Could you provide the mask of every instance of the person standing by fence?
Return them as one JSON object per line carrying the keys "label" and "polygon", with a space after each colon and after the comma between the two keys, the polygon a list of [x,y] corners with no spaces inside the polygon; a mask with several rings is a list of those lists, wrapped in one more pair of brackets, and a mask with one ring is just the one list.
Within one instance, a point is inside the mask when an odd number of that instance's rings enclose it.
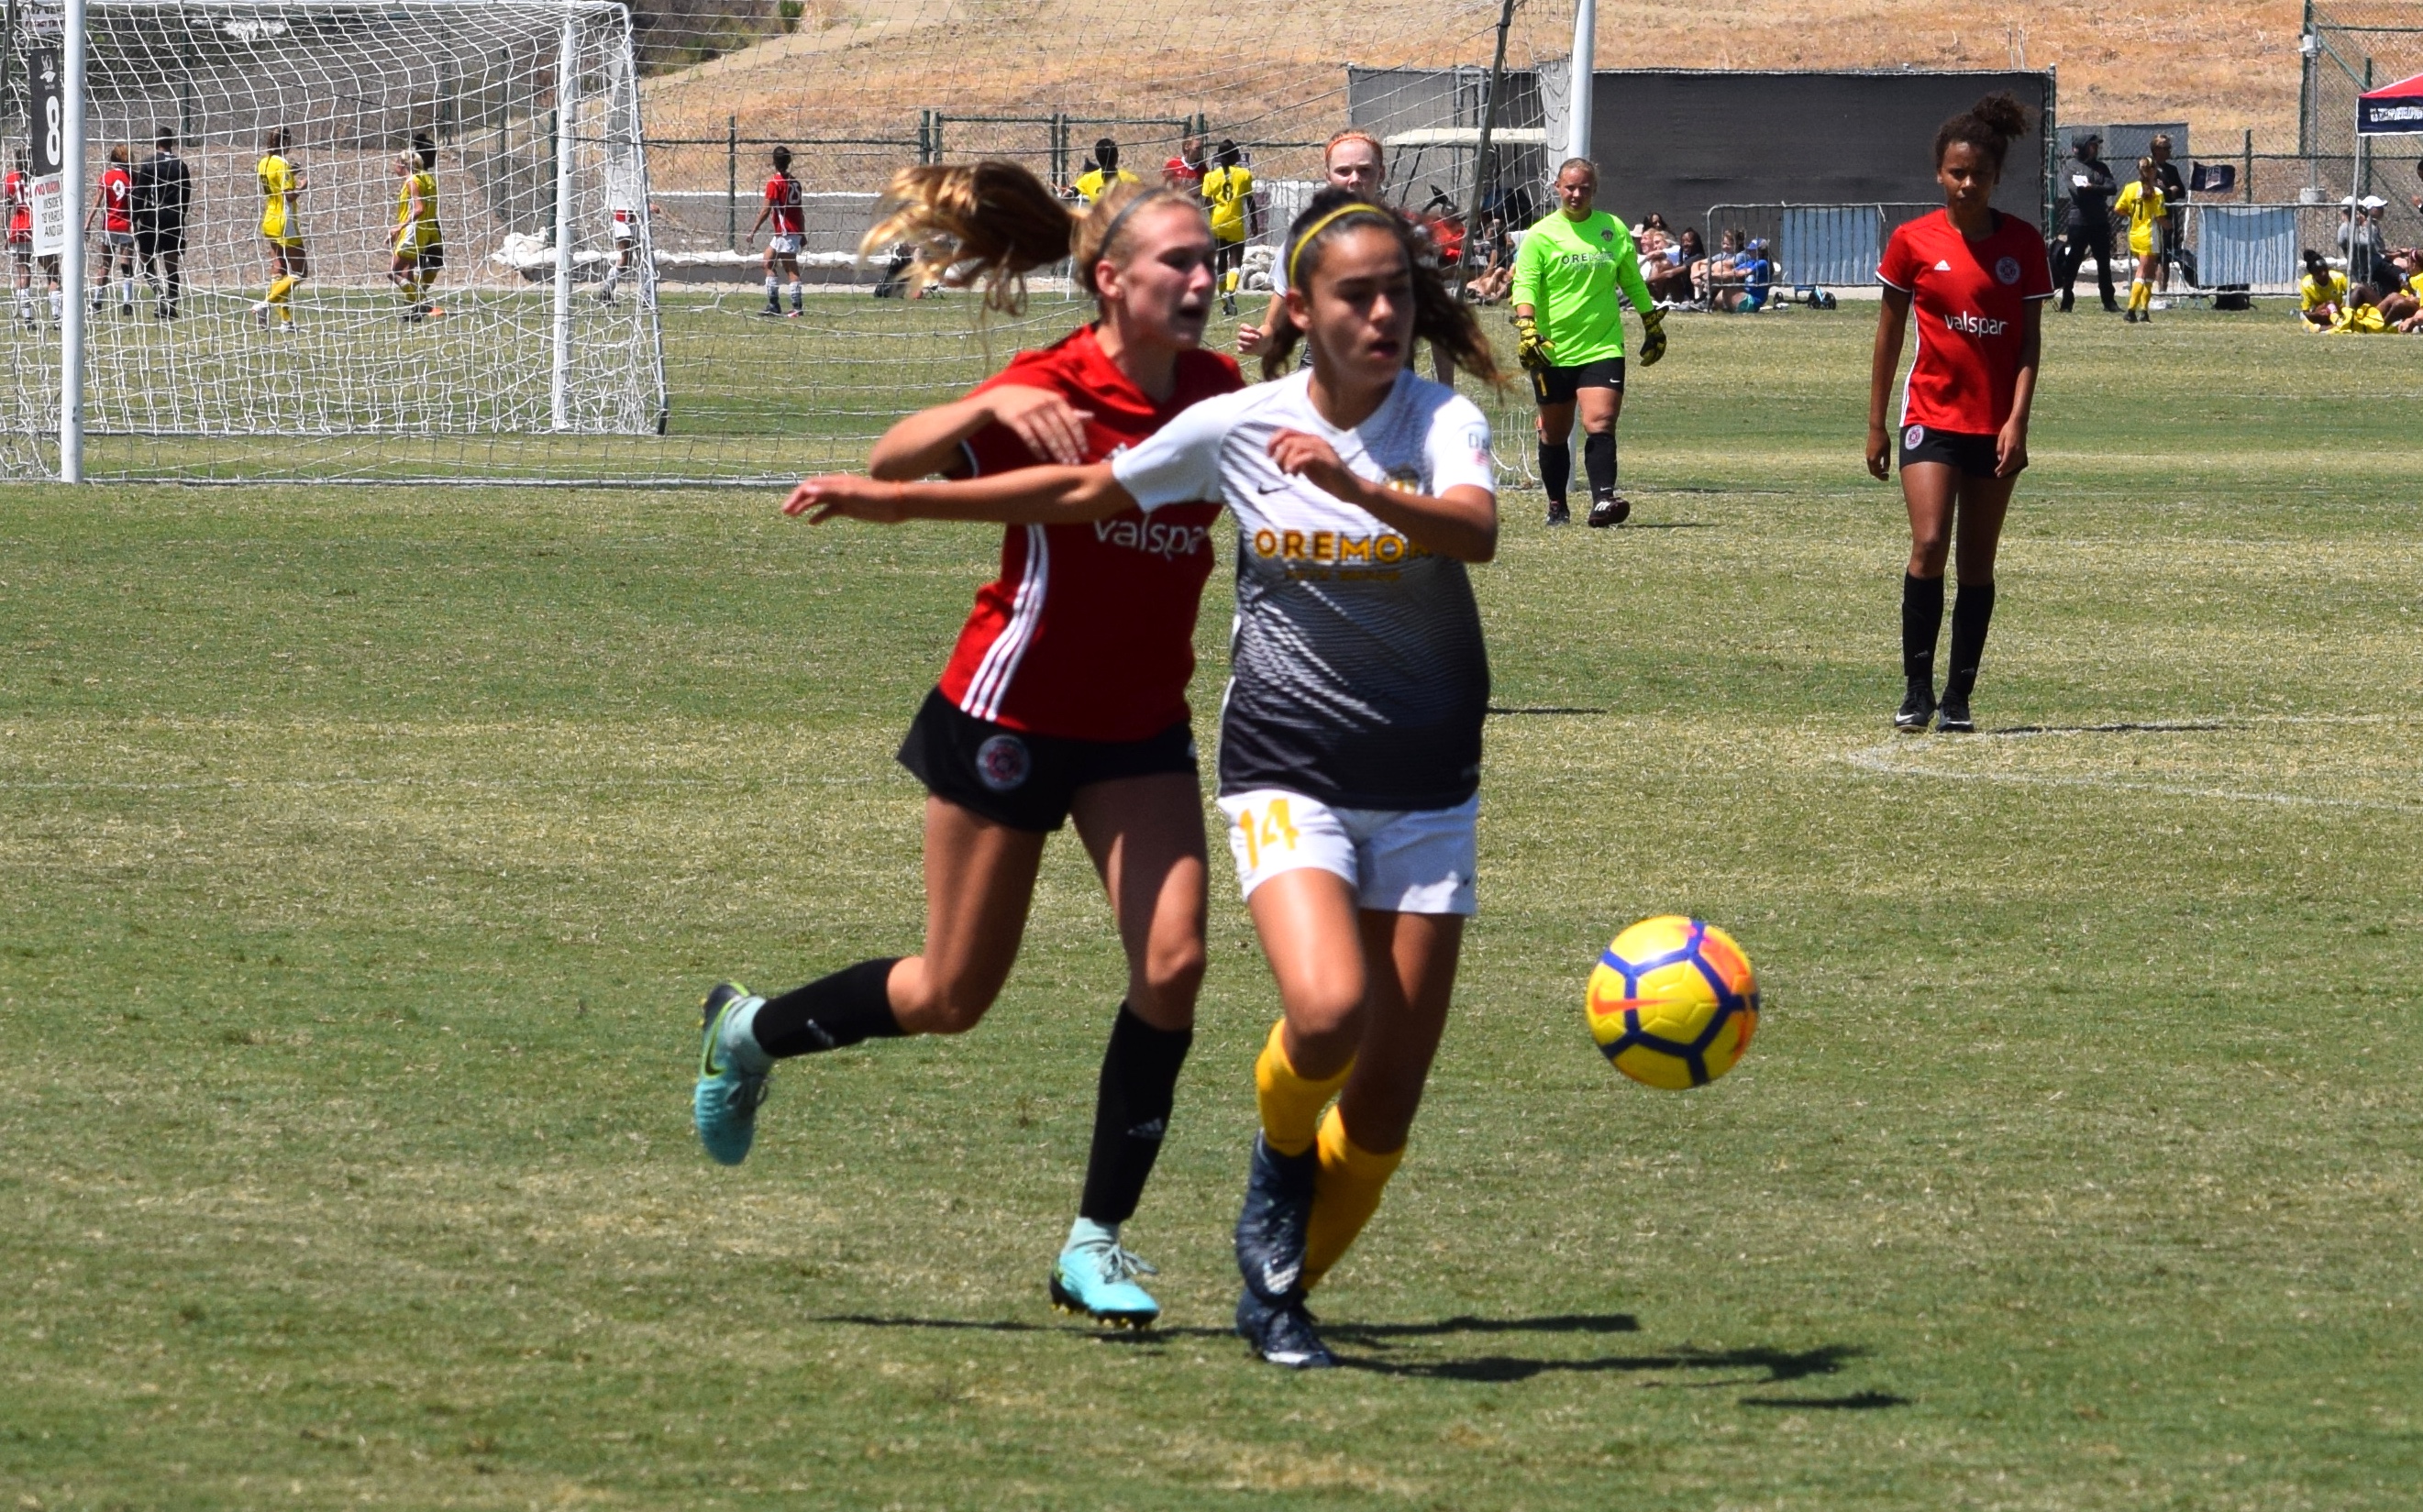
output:
{"label": "person standing by fence", "polygon": [[[1878,480],[1890,474],[1892,439],[1886,410],[1913,308],[1918,315],[1918,351],[1904,391],[1901,441],[1902,488],[1911,528],[1911,546],[1903,585],[1902,629],[1906,696],[1893,721],[1904,732],[1973,730],[1970,701],[1995,602],[1994,565],[2003,519],[2027,455],[2027,433],[2039,360],[2043,302],[2054,292],[2038,229],[1990,206],[2010,143],[2030,131],[2029,113],[2007,92],[1987,97],[1939,129],[1934,150],[1945,208],[1895,228],[1877,272],[1883,294],[1873,356],[1866,465]],[[1951,669],[1939,707],[1932,678],[1944,606],[1943,579],[1957,526],[1959,593],[1952,613]]]}
{"label": "person standing by fence", "polygon": [[2111,267],[2113,232],[2108,208],[2117,186],[2108,165],[2100,158],[2100,135],[2089,133],[2075,139],[2072,161],[2065,169],[2068,192],[2059,267],[2055,273],[2062,312],[2072,309],[2074,286],[2081,264],[2091,249],[2095,257],[2103,308],[2108,312],[2119,311]]}
{"label": "person standing by fence", "polygon": [[2150,323],[2151,297],[2157,268],[2162,256],[2166,204],[2157,178],[2154,160],[2150,156],[2138,159],[2136,179],[2123,188],[2114,203],[2114,213],[2122,217],[2128,227],[2128,248],[2135,262],[2126,320],[2130,323]]}

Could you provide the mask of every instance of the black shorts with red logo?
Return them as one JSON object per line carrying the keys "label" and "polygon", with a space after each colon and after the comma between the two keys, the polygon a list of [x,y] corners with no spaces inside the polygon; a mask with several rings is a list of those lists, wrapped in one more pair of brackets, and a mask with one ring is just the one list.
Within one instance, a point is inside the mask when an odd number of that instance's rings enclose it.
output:
{"label": "black shorts with red logo", "polygon": [[1191,725],[1182,720],[1153,735],[1132,741],[1094,741],[1021,732],[966,714],[936,689],[930,692],[913,721],[896,758],[936,795],[1010,828],[1045,833],[1062,828],[1078,790],[1101,781],[1170,773],[1197,774],[1198,766]]}
{"label": "black shorts with red logo", "polygon": [[1990,433],[1959,433],[1913,423],[1903,428],[1899,463],[1904,469],[1915,463],[1944,464],[1970,477],[1990,478],[1996,475],[1998,459],[1998,436]]}

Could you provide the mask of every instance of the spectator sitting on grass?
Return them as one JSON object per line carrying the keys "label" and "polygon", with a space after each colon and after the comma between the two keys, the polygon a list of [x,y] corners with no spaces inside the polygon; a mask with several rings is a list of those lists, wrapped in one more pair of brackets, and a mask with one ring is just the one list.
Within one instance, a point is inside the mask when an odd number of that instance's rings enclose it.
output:
{"label": "spectator sitting on grass", "polygon": [[2347,276],[2332,268],[2319,252],[2309,248],[2302,253],[2305,272],[2299,286],[2301,318],[2311,330],[2330,329],[2336,318],[2350,290]]}
{"label": "spectator sitting on grass", "polygon": [[1695,286],[1699,299],[1712,308],[1717,307],[1718,293],[1729,286],[1737,286],[1741,281],[1735,271],[1735,264],[1748,239],[1745,231],[1738,228],[1729,228],[1720,232],[1718,252],[1695,270]]}
{"label": "spectator sitting on grass", "polygon": [[1503,218],[1494,214],[1485,219],[1481,231],[1471,244],[1472,260],[1464,291],[1466,300],[1491,306],[1504,300],[1511,285],[1512,262]]}
{"label": "spectator sitting on grass", "polygon": [[1771,296],[1773,266],[1767,256],[1767,246],[1763,239],[1750,239],[1733,260],[1728,284],[1718,291],[1715,307],[1731,312],[1752,313],[1766,307]]}
{"label": "spectator sitting on grass", "polygon": [[2358,282],[2348,289],[2344,304],[2328,329],[2333,334],[2379,334],[2388,331],[2389,325],[2378,305],[2378,293],[2370,284]]}
{"label": "spectator sitting on grass", "polygon": [[1642,272],[1655,298],[1667,305],[1679,306],[1693,302],[1695,270],[1705,261],[1705,248],[1696,228],[1686,228],[1654,263],[1644,257]]}

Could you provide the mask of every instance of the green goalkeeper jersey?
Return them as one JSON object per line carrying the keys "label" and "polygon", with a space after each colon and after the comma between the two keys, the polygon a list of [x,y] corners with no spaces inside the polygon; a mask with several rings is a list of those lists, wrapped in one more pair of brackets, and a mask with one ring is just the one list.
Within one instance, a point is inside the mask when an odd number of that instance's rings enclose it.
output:
{"label": "green goalkeeper jersey", "polygon": [[1644,313],[1655,307],[1626,227],[1607,212],[1597,212],[1578,222],[1556,210],[1533,226],[1526,235],[1516,256],[1511,297],[1512,305],[1531,307],[1541,338],[1549,345],[1555,366],[1573,367],[1623,355],[1623,296],[1628,296],[1635,307]]}

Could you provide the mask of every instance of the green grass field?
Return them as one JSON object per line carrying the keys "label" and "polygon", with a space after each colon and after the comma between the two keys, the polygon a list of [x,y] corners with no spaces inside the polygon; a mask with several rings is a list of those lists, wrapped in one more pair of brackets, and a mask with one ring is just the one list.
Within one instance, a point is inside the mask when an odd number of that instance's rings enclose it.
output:
{"label": "green grass field", "polygon": [[[1899,496],[1859,469],[1867,315],[1676,320],[1672,355],[1633,395],[1623,453],[1641,528],[1549,535],[1514,494],[1500,559],[1476,573],[1498,683],[1483,801],[1483,904],[1432,1095],[1387,1206],[1316,1302],[1351,1370],[1296,1378],[1253,1362],[1225,1331],[1236,1280],[1227,1242],[1253,1119],[1249,1067],[1275,1000],[1233,893],[1216,889],[1204,1021],[1162,1170],[1129,1238],[1161,1265],[1166,1328],[1107,1338],[1050,1313],[1041,1283],[1077,1197],[1099,1047],[1122,978],[1104,907],[1073,843],[1054,844],[1021,967],[982,1031],[784,1066],[746,1168],[711,1167],[688,1127],[695,997],[721,973],[771,986],[918,939],[920,790],[889,758],[992,555],[985,531],[797,526],[757,494],[340,489],[0,490],[0,1497],[21,1509],[338,1507],[2307,1509],[2409,1506],[2423,1482],[2423,526],[2413,437],[2423,343],[2304,339],[2281,317],[2053,318],[2035,457],[2003,551],[2002,606],[1976,710],[1988,734],[1895,740]],[[1579,1012],[1587,967],[1616,927],[1670,909],[1723,921],[1763,968],[1769,1015],[1739,1072],[1688,1095],[1626,1084],[1592,1052]],[[1215,576],[1196,705],[1209,739],[1227,591]]]}

